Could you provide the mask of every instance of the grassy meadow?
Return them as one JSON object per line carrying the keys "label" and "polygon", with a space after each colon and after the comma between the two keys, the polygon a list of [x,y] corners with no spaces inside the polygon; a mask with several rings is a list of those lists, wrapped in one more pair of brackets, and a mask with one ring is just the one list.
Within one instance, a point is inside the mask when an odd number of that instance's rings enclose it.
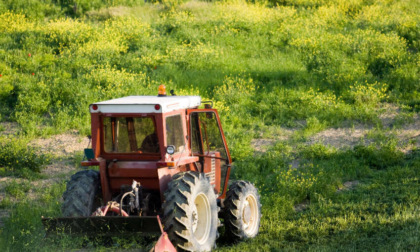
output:
{"label": "grassy meadow", "polygon": [[[106,241],[64,236],[57,238],[46,237],[39,216],[60,216],[61,195],[71,174],[77,171],[83,155],[79,150],[68,152],[47,151],[37,143],[63,135],[71,135],[80,140],[91,132],[88,105],[93,102],[130,95],[156,95],[158,85],[164,84],[178,95],[199,95],[205,100],[212,99],[220,114],[230,150],[234,160],[233,179],[247,179],[257,186],[261,195],[263,216],[259,235],[253,240],[233,245],[221,237],[216,245],[219,251],[266,251],[291,250],[332,251],[343,250],[420,251],[420,2],[415,0],[335,0],[201,1],[167,0],[146,2],[135,0],[41,0],[0,1],[0,201],[0,247],[6,251],[117,250],[150,249],[151,240],[136,237],[111,239]],[[55,163],[71,168],[53,173]]]}

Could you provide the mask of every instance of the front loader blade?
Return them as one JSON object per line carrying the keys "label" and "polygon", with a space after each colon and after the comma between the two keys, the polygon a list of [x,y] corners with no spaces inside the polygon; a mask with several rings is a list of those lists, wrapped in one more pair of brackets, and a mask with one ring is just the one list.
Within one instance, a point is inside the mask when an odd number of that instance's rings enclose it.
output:
{"label": "front loader blade", "polygon": [[161,230],[156,216],[144,217],[132,217],[110,216],[103,216],[99,217],[72,217],[50,218],[46,218],[42,217],[42,222],[47,233],[76,235],[84,235],[116,236],[132,234],[145,235],[160,234]]}

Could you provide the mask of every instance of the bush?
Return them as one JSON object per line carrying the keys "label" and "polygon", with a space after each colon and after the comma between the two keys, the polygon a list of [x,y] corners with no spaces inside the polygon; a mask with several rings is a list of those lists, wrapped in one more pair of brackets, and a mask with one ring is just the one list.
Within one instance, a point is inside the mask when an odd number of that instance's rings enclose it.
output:
{"label": "bush", "polygon": [[404,161],[404,154],[398,149],[395,141],[389,141],[379,146],[375,146],[377,145],[372,144],[368,146],[358,146],[354,147],[355,156],[371,167],[379,169],[383,169],[400,164]]}
{"label": "bush", "polygon": [[74,17],[80,17],[84,15],[89,11],[107,7],[125,5],[132,6],[145,4],[143,0],[41,0],[43,1],[35,0],[23,0],[19,1],[9,0],[4,0],[0,2],[0,13],[9,10],[13,11],[17,13],[21,13],[33,19],[37,19],[41,20],[44,18],[56,18],[64,15]]}
{"label": "bush", "polygon": [[344,96],[350,103],[354,103],[357,106],[366,106],[371,108],[375,108],[382,101],[388,98],[387,91],[387,85],[376,82],[377,83],[369,84],[370,83],[361,84],[356,82],[355,85],[350,86],[350,90]]}
{"label": "bush", "polygon": [[27,144],[20,140],[14,141],[8,141],[0,145],[0,167],[4,167],[6,171],[18,174],[19,175],[23,175],[29,170],[33,172],[40,172],[43,165],[50,163],[50,156],[43,154],[39,154],[36,149],[25,145]]}

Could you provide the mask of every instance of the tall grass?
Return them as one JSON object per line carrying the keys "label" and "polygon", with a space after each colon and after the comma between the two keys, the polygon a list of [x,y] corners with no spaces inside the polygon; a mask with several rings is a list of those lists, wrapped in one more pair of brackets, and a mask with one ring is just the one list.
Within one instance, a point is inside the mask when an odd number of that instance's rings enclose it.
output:
{"label": "tall grass", "polygon": [[[87,105],[92,102],[132,94],[154,94],[156,86],[161,83],[176,89],[198,88],[200,94],[219,101],[229,108],[229,100],[223,100],[228,95],[221,95],[224,83],[239,92],[244,79],[254,87],[251,95],[254,102],[242,100],[239,106],[232,106],[230,114],[251,111],[248,127],[257,121],[287,125],[291,119],[306,119],[314,116],[330,125],[348,119],[371,121],[375,119],[374,107],[381,101],[399,101],[415,107],[418,101],[419,88],[418,81],[419,40],[418,27],[419,18],[415,11],[420,6],[416,1],[395,2],[390,4],[380,1],[370,4],[355,0],[351,4],[319,1],[310,8],[307,1],[283,1],[276,7],[270,8],[260,4],[188,2],[168,9],[148,6],[138,7],[139,12],[146,11],[155,19],[146,18],[143,12],[138,19],[135,15],[111,16],[105,21],[90,19],[51,18],[48,22],[37,20],[30,16],[3,9],[0,15],[1,31],[0,62],[1,82],[0,101],[5,117],[20,123],[28,135],[48,134],[74,128],[86,133],[88,129]],[[295,115],[295,108],[303,110]]]}
{"label": "tall grass", "polygon": [[[27,138],[50,135],[75,129],[84,135],[90,131],[89,103],[129,95],[156,95],[157,86],[162,83],[179,95],[201,95],[205,100],[212,99],[220,112],[224,129],[235,164],[232,176],[237,179],[246,179],[256,184],[262,194],[263,214],[261,234],[255,239],[232,247],[222,239],[219,243],[221,250],[267,251],[284,250],[415,250],[419,248],[419,155],[415,149],[409,156],[402,154],[394,140],[384,135],[383,140],[342,150],[318,144],[308,146],[302,143],[307,137],[328,127],[352,123],[367,123],[381,128],[380,114],[383,102],[391,102],[406,109],[409,114],[420,110],[419,66],[420,62],[419,2],[414,0],[401,1],[325,0],[216,1],[212,2],[172,0],[153,1],[149,3],[132,0],[106,1],[1,1],[0,6],[0,121],[16,121],[22,129],[18,136]],[[28,193],[27,184],[10,184],[7,188],[7,199],[0,206],[12,212],[0,234],[0,247],[13,251],[30,250],[63,250],[102,247],[85,239],[61,239],[53,241],[44,238],[39,215],[59,216],[60,197],[65,184],[56,185],[39,199],[16,203],[12,200]],[[4,174],[22,162],[32,170],[38,171],[47,160],[31,149],[12,143],[2,144],[0,170]],[[299,130],[288,140],[274,145],[264,154],[255,153],[250,144],[252,138],[269,137],[281,126]],[[139,248],[142,244],[132,240],[114,240],[108,249]],[[336,192],[349,180],[359,180],[360,186],[355,190]],[[296,213],[293,206],[302,202],[309,204],[306,210]],[[291,160],[300,160],[299,170],[290,166]]]}

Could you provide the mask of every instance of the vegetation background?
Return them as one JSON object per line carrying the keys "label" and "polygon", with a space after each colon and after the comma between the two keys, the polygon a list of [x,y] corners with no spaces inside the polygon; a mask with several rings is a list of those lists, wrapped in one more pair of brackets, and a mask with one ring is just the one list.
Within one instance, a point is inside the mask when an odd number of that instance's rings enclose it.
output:
{"label": "vegetation background", "polygon": [[[60,216],[60,202],[65,183],[83,156],[80,152],[62,153],[45,151],[34,143],[55,138],[58,134],[88,135],[90,130],[89,103],[129,95],[155,95],[158,84],[164,84],[178,94],[193,94],[214,100],[223,120],[224,129],[235,164],[233,178],[250,180],[258,187],[262,196],[263,212],[260,236],[235,246],[220,238],[217,249],[260,251],[295,250],[420,250],[420,125],[419,121],[420,101],[420,2],[415,0],[336,0],[200,1],[166,0],[146,2],[138,0],[2,0],[0,4],[0,208],[5,216],[0,227],[0,246],[7,251],[88,249],[103,250],[148,248],[150,242],[134,237],[125,239],[115,238],[107,242],[62,236],[59,240],[45,237],[39,216]],[[74,168],[56,173],[51,180],[51,167],[63,163]]]}

